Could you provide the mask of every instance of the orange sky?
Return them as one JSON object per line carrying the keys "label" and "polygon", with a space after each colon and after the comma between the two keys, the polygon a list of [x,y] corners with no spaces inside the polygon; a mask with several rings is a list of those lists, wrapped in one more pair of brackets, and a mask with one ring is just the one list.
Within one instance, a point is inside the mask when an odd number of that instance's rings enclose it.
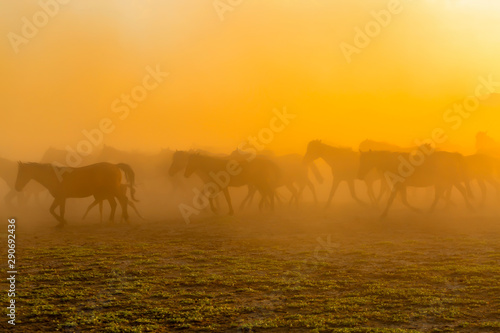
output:
{"label": "orange sky", "polygon": [[[473,95],[481,77],[491,76],[500,82],[500,3],[486,0],[426,1],[400,1],[401,12],[391,15],[391,20],[348,64],[340,47],[342,42],[354,45],[355,27],[363,28],[374,19],[371,12],[387,9],[392,0],[338,1],[314,0],[245,0],[224,14],[221,22],[211,0],[176,1],[172,0],[71,0],[66,0],[36,35],[14,50],[9,33],[22,36],[23,16],[30,21],[41,9],[39,1],[4,1],[0,3],[0,28],[4,37],[0,45],[0,86],[1,90],[0,155],[11,158],[36,159],[49,147],[75,146],[85,138],[81,131],[96,129],[103,118],[109,118],[116,128],[104,136],[104,143],[124,149],[157,150],[163,147],[177,148],[210,147],[228,151],[270,124],[274,108],[285,109],[296,116],[282,132],[276,134],[268,149],[303,152],[308,141],[319,138],[336,144],[355,146],[367,138],[409,145],[417,138],[427,138],[435,127],[443,127],[454,144],[473,147],[475,133],[483,129],[500,141],[500,107],[495,103],[481,106],[455,130],[443,120],[443,113],[454,103]],[[158,66],[169,75],[122,121],[113,109],[113,102],[142,83],[149,69]]]}

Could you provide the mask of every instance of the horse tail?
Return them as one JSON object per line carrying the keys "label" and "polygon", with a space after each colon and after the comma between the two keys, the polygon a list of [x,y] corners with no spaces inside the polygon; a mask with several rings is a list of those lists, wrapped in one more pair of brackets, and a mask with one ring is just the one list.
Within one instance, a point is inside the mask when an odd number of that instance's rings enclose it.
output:
{"label": "horse tail", "polygon": [[311,162],[309,166],[315,177],[318,182],[318,183],[322,184],[324,180],[324,179],[319,171],[319,170],[314,162]]}
{"label": "horse tail", "polygon": [[133,170],[130,165],[123,163],[119,163],[115,165],[123,171],[127,180],[128,184],[130,188],[131,199],[137,202],[139,201],[134,197],[135,191],[135,174]]}

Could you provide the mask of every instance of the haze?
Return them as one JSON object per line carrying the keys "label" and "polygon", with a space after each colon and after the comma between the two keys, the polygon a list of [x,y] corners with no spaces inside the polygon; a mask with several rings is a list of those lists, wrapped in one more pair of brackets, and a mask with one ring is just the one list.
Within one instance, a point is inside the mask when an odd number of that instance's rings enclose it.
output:
{"label": "haze", "polygon": [[[491,76],[500,81],[499,40],[498,4],[493,1],[401,1],[402,9],[359,54],[353,54],[351,63],[347,62],[339,46],[342,42],[353,44],[356,26],[362,28],[373,19],[370,12],[387,8],[388,1],[245,1],[226,12],[222,21],[211,1],[117,1],[75,0],[64,5],[28,43],[20,45],[17,55],[7,35],[11,32],[20,35],[24,16],[30,19],[41,8],[37,1],[10,1],[0,3],[1,28],[5,37],[0,45],[1,133],[0,153],[8,159],[38,160],[49,146],[64,149],[67,145],[74,147],[84,138],[82,131],[97,128],[102,118],[110,118],[116,126],[113,132],[104,136],[103,143],[122,149],[157,151],[162,148],[181,149],[209,147],[214,150],[229,152],[249,136],[268,126],[274,109],[286,109],[297,117],[285,130],[277,134],[267,148],[280,151],[304,153],[307,142],[313,139],[325,139],[332,143],[356,148],[362,140],[369,138],[401,145],[412,145],[415,139],[427,139],[435,127],[443,127],[454,146],[472,150],[476,132],[484,131],[497,140],[500,114],[495,103],[484,103],[455,130],[443,121],[443,114],[450,105],[472,95],[479,83],[478,78]],[[168,72],[169,76],[122,121],[112,109],[112,102],[142,82],[148,66]]]}

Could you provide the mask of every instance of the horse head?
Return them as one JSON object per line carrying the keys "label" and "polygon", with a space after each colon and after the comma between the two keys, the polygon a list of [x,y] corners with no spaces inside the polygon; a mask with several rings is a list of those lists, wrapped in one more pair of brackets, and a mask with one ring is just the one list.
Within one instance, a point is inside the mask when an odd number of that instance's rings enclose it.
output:
{"label": "horse head", "polygon": [[308,164],[318,158],[322,155],[323,147],[323,143],[319,140],[313,140],[309,142],[307,146],[307,150],[303,160],[305,162],[304,163]]}

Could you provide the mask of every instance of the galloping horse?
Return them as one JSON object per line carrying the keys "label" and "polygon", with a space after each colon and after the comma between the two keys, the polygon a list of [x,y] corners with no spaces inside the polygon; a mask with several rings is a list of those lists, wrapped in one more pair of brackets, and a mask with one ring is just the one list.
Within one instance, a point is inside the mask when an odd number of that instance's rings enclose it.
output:
{"label": "galloping horse", "polygon": [[[228,188],[229,187],[254,186],[260,193],[262,197],[259,207],[262,209],[265,201],[269,199],[271,210],[274,210],[274,198],[275,190],[278,185],[280,174],[280,170],[273,162],[268,159],[262,158],[255,158],[249,161],[237,161],[234,159],[193,154],[189,156],[184,175],[188,177],[195,172],[201,173],[210,178],[222,174],[226,176],[226,184],[218,185],[223,192],[229,208],[229,214],[233,215],[234,213]],[[227,173],[228,168],[234,168],[232,174]]]}
{"label": "galloping horse", "polygon": [[352,198],[362,205],[366,204],[356,196],[354,181],[358,179],[366,181],[368,196],[374,204],[377,200],[373,192],[373,184],[377,179],[372,177],[360,178],[357,177],[357,173],[359,168],[359,153],[349,148],[338,148],[327,145],[318,140],[313,140],[308,144],[306,153],[304,157],[304,162],[308,164],[317,159],[321,158],[330,166],[333,178],[331,190],[326,205],[328,207],[340,183],[344,181],[347,182]]}
{"label": "galloping horse", "polygon": [[[426,157],[424,161],[421,165],[415,166],[414,170],[404,177],[400,174],[401,159],[409,161],[411,156],[409,153],[381,151],[361,152],[360,160],[359,177],[362,177],[372,170],[377,169],[380,173],[393,180],[392,192],[389,198],[385,209],[381,216],[382,218],[386,216],[397,194],[399,193],[404,204],[411,209],[415,211],[420,211],[408,204],[406,191],[408,187],[428,187],[433,186],[435,190],[435,197],[429,212],[433,212],[439,200],[447,190],[451,190],[452,187],[456,187],[463,196],[466,204],[468,208],[473,209],[468,199],[466,189],[470,190],[466,167],[464,158],[460,153],[440,152],[436,152]],[[465,182],[465,187],[460,183]]]}
{"label": "galloping horse", "polygon": [[[124,172],[130,184],[132,198],[134,198],[134,174],[130,166],[123,164],[98,163],[79,168],[59,167],[50,164],[30,163],[26,163],[18,162],[18,173],[15,185],[16,191],[21,191],[29,181],[33,179],[48,189],[54,199],[49,211],[59,222],[58,226],[62,226],[67,223],[64,218],[65,210],[65,203],[67,198],[80,198],[92,196],[97,200],[108,200],[111,207],[110,221],[113,221],[116,208],[115,196],[119,200],[122,210],[123,220],[128,221],[127,205],[128,199],[121,187],[121,171]],[[55,211],[58,206],[61,214],[57,215]]]}

